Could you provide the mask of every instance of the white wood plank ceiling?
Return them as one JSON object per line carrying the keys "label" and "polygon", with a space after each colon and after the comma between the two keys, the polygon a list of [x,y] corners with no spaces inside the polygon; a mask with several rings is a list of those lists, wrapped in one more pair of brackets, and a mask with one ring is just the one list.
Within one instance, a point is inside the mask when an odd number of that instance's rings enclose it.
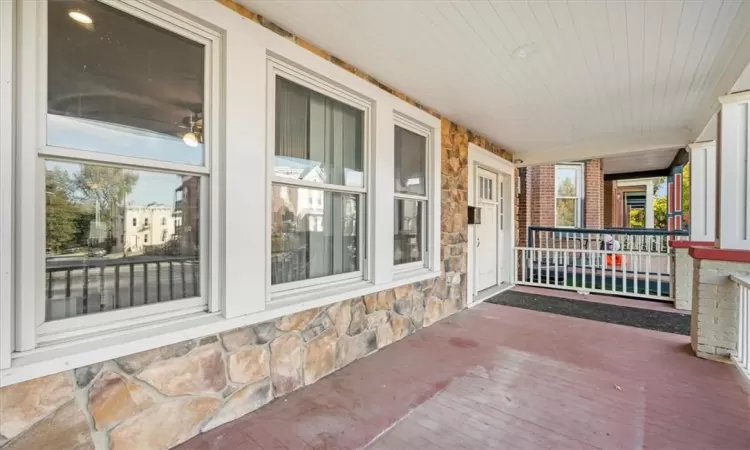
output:
{"label": "white wood plank ceiling", "polygon": [[750,3],[737,0],[601,1],[520,1],[454,0],[390,1],[240,0],[245,6],[456,121],[467,126],[508,148],[528,163],[683,147],[698,136],[717,108],[717,97],[728,92],[750,60]]}

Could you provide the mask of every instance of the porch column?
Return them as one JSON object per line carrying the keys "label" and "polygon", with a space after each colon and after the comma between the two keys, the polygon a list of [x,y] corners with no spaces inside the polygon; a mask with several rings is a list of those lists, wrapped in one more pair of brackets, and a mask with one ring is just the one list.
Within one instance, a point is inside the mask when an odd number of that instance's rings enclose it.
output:
{"label": "porch column", "polygon": [[719,115],[719,144],[717,148],[718,166],[717,177],[719,181],[717,201],[718,207],[717,223],[718,247],[722,249],[750,250],[750,92],[741,92],[720,97],[721,107]]}
{"label": "porch column", "polygon": [[701,242],[714,242],[716,238],[716,191],[717,187],[716,172],[716,145],[715,141],[694,143],[689,145],[690,167],[690,240]]}
{"label": "porch column", "polygon": [[646,193],[645,218],[645,228],[650,229],[654,229],[654,192],[653,181],[649,181],[646,185]]}

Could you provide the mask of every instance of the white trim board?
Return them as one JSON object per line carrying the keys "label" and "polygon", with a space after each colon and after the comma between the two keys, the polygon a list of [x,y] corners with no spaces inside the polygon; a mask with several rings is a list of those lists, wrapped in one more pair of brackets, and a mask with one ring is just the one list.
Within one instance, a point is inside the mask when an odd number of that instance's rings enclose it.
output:
{"label": "white trim board", "polygon": [[[506,280],[498,280],[498,285],[504,282],[511,283],[515,280],[515,265],[513,248],[515,244],[515,231],[516,227],[515,212],[515,173],[516,167],[513,163],[474,144],[470,143],[468,149],[468,203],[473,207],[476,193],[474,183],[477,166],[505,176],[509,187],[505,203],[506,211],[504,215],[506,222],[503,227],[506,232],[506,239],[509,244],[504,246],[508,250],[506,255],[499,255],[498,263],[500,267],[500,258],[504,258],[503,264],[506,269],[505,274]],[[475,250],[474,245],[475,233],[473,225],[468,225],[467,283],[467,306],[472,306],[476,304],[474,290],[474,266]]]}

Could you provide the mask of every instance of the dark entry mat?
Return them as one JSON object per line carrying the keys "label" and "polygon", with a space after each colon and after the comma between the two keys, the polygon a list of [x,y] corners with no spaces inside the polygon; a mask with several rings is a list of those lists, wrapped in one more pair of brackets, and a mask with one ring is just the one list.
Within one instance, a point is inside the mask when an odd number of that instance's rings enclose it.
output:
{"label": "dark entry mat", "polygon": [[532,310],[597,321],[617,324],[683,335],[690,336],[690,315],[679,313],[664,312],[625,306],[613,305],[580,300],[575,300],[511,291],[507,291],[485,301],[490,303]]}

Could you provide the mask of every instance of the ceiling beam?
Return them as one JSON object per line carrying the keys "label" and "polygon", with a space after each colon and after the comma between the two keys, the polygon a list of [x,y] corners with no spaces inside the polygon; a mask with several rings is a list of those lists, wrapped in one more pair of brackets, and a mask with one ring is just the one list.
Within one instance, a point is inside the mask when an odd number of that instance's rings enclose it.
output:
{"label": "ceiling beam", "polygon": [[671,163],[669,167],[683,166],[689,162],[689,154],[685,148],[681,148],[676,154]]}
{"label": "ceiling beam", "polygon": [[654,170],[635,172],[620,173],[610,174],[605,174],[604,177],[605,181],[612,181],[625,180],[647,178],[665,177],[669,176],[670,172],[669,168],[665,168],[663,169]]}

